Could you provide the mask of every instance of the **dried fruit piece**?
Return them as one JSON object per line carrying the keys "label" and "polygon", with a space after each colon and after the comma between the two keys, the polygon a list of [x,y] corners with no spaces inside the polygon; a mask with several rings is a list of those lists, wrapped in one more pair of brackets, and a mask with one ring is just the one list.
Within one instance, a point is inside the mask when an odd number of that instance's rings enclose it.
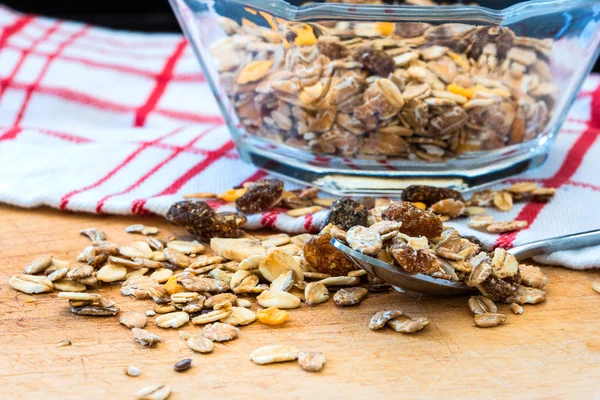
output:
{"label": "dried fruit piece", "polygon": [[329,292],[326,286],[321,283],[317,282],[311,282],[307,284],[304,292],[305,296],[305,300],[306,304],[310,306],[326,302],[329,298]]}
{"label": "dried fruit piece", "polygon": [[432,251],[428,249],[422,249],[411,247],[410,244],[401,239],[394,239],[392,246],[390,246],[389,251],[394,258],[395,261],[406,271],[412,273],[424,273],[428,274],[439,270],[441,266],[440,262]]}
{"label": "dried fruit piece", "polygon": [[213,341],[218,342],[229,341],[234,339],[238,337],[239,333],[239,329],[232,325],[225,323],[218,322],[211,324],[207,325],[203,328],[201,332],[202,336]]}
{"label": "dried fruit piece", "polygon": [[201,353],[209,353],[213,351],[214,346],[213,341],[204,337],[191,337],[187,339],[187,344],[193,351]]}
{"label": "dried fruit piece", "polygon": [[387,324],[389,326],[397,332],[406,333],[413,333],[421,330],[430,324],[431,320],[425,317],[418,317],[420,318],[412,317],[404,314],[388,321]]}
{"label": "dried fruit piece", "polygon": [[298,352],[298,362],[302,369],[309,372],[318,372],[323,368],[326,361],[324,354],[320,352]]}
{"label": "dried fruit piece", "polygon": [[147,317],[143,314],[136,312],[131,311],[124,314],[120,318],[119,322],[124,325],[129,329],[134,328],[144,328],[147,323]]}
{"label": "dried fruit piece", "polygon": [[371,319],[369,324],[369,328],[373,330],[381,329],[386,325],[389,320],[395,319],[399,317],[403,314],[401,310],[388,310],[382,311],[376,313]]}
{"label": "dried fruit piece", "polygon": [[506,320],[506,315],[497,313],[483,313],[481,314],[476,314],[474,317],[474,322],[476,326],[484,328],[494,327],[503,324]]}
{"label": "dried fruit piece", "polygon": [[157,335],[149,332],[143,329],[138,328],[134,328],[131,330],[134,336],[135,341],[144,346],[152,346],[157,343],[163,340]]}
{"label": "dried fruit piece", "polygon": [[353,59],[362,63],[364,68],[372,74],[385,78],[395,70],[395,64],[394,59],[385,52],[381,50],[378,50],[370,46],[360,46],[355,48],[352,55]]}
{"label": "dried fruit piece", "polygon": [[367,296],[368,290],[364,288],[360,287],[352,287],[350,288],[343,288],[339,290],[334,294],[333,299],[336,305],[341,306],[350,306],[358,304]]}
{"label": "dried fruit piece", "polygon": [[510,277],[502,279],[497,278],[492,272],[484,282],[477,286],[480,292],[494,301],[505,301],[509,297],[517,293],[520,281],[520,273]]}
{"label": "dried fruit piece", "polygon": [[294,347],[290,346],[282,345],[272,345],[270,346],[265,346],[257,349],[250,354],[249,359],[255,363],[262,365],[277,362],[283,362],[296,360],[298,356],[299,350]]}
{"label": "dried fruit piece", "polygon": [[422,185],[411,185],[403,190],[401,199],[404,201],[413,202],[419,202],[423,203],[428,207],[429,207],[436,203],[445,199],[452,199],[464,202],[464,200],[460,192],[453,189]]}
{"label": "dried fruit piece", "polygon": [[327,233],[322,233],[308,240],[303,249],[305,260],[311,268],[319,272],[328,274],[334,276],[345,276],[351,271],[357,269],[356,265],[342,252],[334,247],[330,242],[332,238],[331,234]]}
{"label": "dried fruit piece", "polygon": [[299,307],[301,302],[299,298],[292,294],[287,292],[279,291],[274,292],[269,290],[264,290],[257,298],[257,300],[260,305],[264,307],[277,307],[283,309],[288,309],[295,308]]}
{"label": "dried fruit piece", "polygon": [[469,307],[471,311],[475,314],[492,313],[497,313],[497,307],[492,300],[484,296],[471,296],[468,302]]}
{"label": "dried fruit piece", "polygon": [[409,202],[392,202],[387,208],[382,211],[381,215],[384,220],[389,220],[403,223],[399,229],[400,232],[412,237],[426,236],[429,240],[437,237],[443,232],[442,223],[436,215],[428,211],[420,209]]}
{"label": "dried fruit piece", "polygon": [[347,197],[343,197],[335,201],[331,206],[329,217],[327,222],[336,226],[343,230],[347,230],[354,226],[366,226],[367,224],[368,212],[364,205]]}
{"label": "dried fruit piece", "polygon": [[258,213],[266,210],[276,205],[280,200],[283,194],[283,182],[278,179],[264,179],[251,184],[243,195],[235,200],[236,208],[243,213],[252,214]]}
{"label": "dried fruit piece", "polygon": [[377,231],[361,226],[355,226],[350,228],[346,234],[346,239],[349,246],[353,249],[368,255],[376,255],[382,248],[382,240],[380,235]]}
{"label": "dried fruit piece", "polygon": [[257,315],[256,316],[258,320],[262,323],[271,325],[275,325],[280,324],[288,320],[289,316],[289,313],[276,307],[270,307],[266,309],[261,309],[257,311]]}
{"label": "dried fruit piece", "polygon": [[158,384],[159,385],[154,385],[146,387],[139,391],[136,396],[136,400],[165,400],[169,397],[171,393],[171,389],[170,385]]}
{"label": "dried fruit piece", "polygon": [[213,229],[215,218],[215,213],[211,207],[206,203],[202,201],[195,201],[185,200],[174,203],[167,212],[166,219],[176,225],[186,228],[192,234],[201,240],[207,240],[213,237]]}

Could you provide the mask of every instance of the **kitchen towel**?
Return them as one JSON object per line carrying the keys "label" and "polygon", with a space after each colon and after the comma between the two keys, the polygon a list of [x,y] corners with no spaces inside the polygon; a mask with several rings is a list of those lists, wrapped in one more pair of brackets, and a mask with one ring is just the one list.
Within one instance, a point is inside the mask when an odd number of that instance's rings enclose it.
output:
{"label": "kitchen towel", "polygon": [[[234,186],[268,176],[264,172],[244,163],[239,159],[209,87],[189,46],[180,34],[144,34],[109,30],[77,23],[21,14],[0,5],[0,202],[23,207],[49,206],[64,210],[97,213],[126,214],[163,213],[185,194],[201,191],[219,193]],[[600,180],[598,170],[600,166],[600,76],[592,75],[586,81],[556,141],[547,163],[542,167],[512,181],[533,180],[543,186],[558,188],[557,196],[548,203],[525,202],[516,204],[509,212],[489,212],[498,220],[526,220],[530,226],[522,231],[498,235],[478,232],[466,227],[466,221],[451,221],[464,234],[475,234],[487,243],[507,247],[548,237],[600,228]],[[325,221],[326,211],[294,219],[277,209],[249,217],[249,228],[271,227],[290,232],[314,231]],[[542,257],[540,261],[579,269],[600,267],[600,247],[572,252],[561,252]],[[232,207],[213,204],[221,209]]]}

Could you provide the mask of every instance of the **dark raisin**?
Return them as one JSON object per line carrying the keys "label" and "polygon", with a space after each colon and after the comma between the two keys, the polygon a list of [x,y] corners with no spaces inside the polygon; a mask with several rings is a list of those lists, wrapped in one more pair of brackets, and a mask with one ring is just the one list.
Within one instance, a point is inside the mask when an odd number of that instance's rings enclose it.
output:
{"label": "dark raisin", "polygon": [[501,34],[496,38],[497,52],[498,56],[502,59],[506,58],[508,51],[513,47],[514,37],[514,33],[509,29],[505,28]]}
{"label": "dark raisin", "polygon": [[317,47],[321,54],[325,55],[332,60],[340,59],[344,58],[348,56],[349,52],[347,48],[344,44],[337,42],[333,42],[321,41],[317,43]]}
{"label": "dark raisin", "polygon": [[513,276],[502,279],[495,277],[494,274],[490,274],[488,278],[480,285],[478,287],[482,294],[494,301],[503,301],[507,298],[517,293],[521,280],[520,272],[519,272]]}
{"label": "dark raisin", "polygon": [[475,60],[478,60],[483,53],[483,49],[490,40],[490,35],[488,32],[490,27],[482,27],[477,30],[473,36],[473,40],[469,54],[470,57]]}
{"label": "dark raisin", "polygon": [[337,200],[332,204],[330,213],[328,218],[328,222],[346,231],[352,227],[357,225],[366,226],[367,222],[368,212],[364,205],[347,197],[344,197]]}
{"label": "dark raisin", "polygon": [[213,237],[213,228],[215,221],[215,212],[208,204],[202,201],[194,201],[184,200],[173,204],[169,209],[166,215],[166,219],[176,225],[183,227],[200,240],[207,240]]}
{"label": "dark raisin", "polygon": [[304,257],[307,263],[318,272],[325,273],[335,276],[346,276],[349,272],[357,269],[356,265],[341,251],[332,246],[330,242],[332,238],[331,234],[327,233],[323,233],[313,237],[304,245],[303,249]]}
{"label": "dark raisin", "polygon": [[395,239],[389,250],[391,254],[401,268],[410,273],[423,273],[428,274],[439,270],[441,265],[434,253],[414,249],[401,239]]}
{"label": "dark raisin", "polygon": [[244,213],[251,214],[262,212],[276,205],[282,197],[284,184],[281,180],[275,179],[265,179],[254,183],[248,187],[246,193],[235,201],[236,207],[238,210]]}
{"label": "dark raisin", "polygon": [[242,214],[235,212],[220,212],[215,215],[215,222],[213,228],[213,237],[232,238],[240,237],[244,235],[244,231],[240,229],[247,222],[247,218]]}
{"label": "dark raisin", "polygon": [[384,78],[395,71],[395,63],[392,57],[383,51],[382,50],[378,50],[368,46],[361,46],[354,50],[353,57],[355,60],[363,63],[364,68],[373,74]]}
{"label": "dark raisin", "polygon": [[186,370],[190,368],[192,363],[192,360],[190,359],[183,359],[174,364],[174,370],[178,372],[181,372]]}
{"label": "dark raisin", "polygon": [[464,202],[464,200],[460,192],[452,189],[423,185],[411,185],[402,191],[402,200],[412,202],[421,202],[428,206],[428,207],[442,200],[450,198]]}
{"label": "dark raisin", "polygon": [[433,213],[422,209],[409,202],[392,202],[381,214],[383,219],[402,223],[399,229],[400,232],[412,237],[426,236],[429,240],[440,236],[443,230],[443,225],[440,219]]}
{"label": "dark raisin", "polygon": [[401,23],[396,23],[395,28],[395,34],[403,38],[411,38],[421,36],[424,34],[427,29],[431,27],[431,25],[426,23],[416,22],[403,22]]}

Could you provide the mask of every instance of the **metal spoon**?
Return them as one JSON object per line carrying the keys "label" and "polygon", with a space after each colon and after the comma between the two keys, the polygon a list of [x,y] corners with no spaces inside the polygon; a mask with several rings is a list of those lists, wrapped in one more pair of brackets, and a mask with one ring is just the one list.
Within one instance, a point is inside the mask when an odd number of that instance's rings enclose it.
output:
{"label": "metal spoon", "polygon": [[[347,246],[333,237],[331,243],[334,247],[343,252],[362,269],[396,287],[409,291],[440,296],[447,296],[465,294],[475,290],[462,282],[458,282],[429,276],[424,274],[410,274],[398,267],[366,255]],[[541,240],[514,247],[507,251],[519,261],[538,255],[561,250],[568,250],[591,246],[600,244],[600,229]]]}

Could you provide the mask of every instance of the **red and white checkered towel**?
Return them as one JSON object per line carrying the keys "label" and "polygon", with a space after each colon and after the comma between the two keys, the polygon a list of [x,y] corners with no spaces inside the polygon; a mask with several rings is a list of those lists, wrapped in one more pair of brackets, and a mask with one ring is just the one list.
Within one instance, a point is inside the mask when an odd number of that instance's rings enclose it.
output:
{"label": "red and white checkered towel", "polygon": [[[181,35],[119,32],[63,21],[20,14],[0,6],[0,202],[26,207],[47,205],[64,210],[121,214],[165,213],[169,206],[185,194],[199,191],[220,192],[244,182],[265,177],[265,173],[240,161],[209,88],[189,46]],[[600,165],[600,77],[590,75],[558,138],[548,163],[522,178],[559,189],[555,199],[548,203],[520,203],[507,213],[494,213],[497,220],[523,219],[531,226],[522,232],[499,235],[473,232],[462,223],[455,224],[462,233],[475,234],[487,242],[506,247],[553,236],[600,228],[600,178],[598,172]],[[274,210],[250,218],[250,228],[265,226],[291,232],[316,230],[326,217],[325,212],[295,219]],[[600,267],[600,246],[582,251],[557,253],[542,260],[576,268]]]}

